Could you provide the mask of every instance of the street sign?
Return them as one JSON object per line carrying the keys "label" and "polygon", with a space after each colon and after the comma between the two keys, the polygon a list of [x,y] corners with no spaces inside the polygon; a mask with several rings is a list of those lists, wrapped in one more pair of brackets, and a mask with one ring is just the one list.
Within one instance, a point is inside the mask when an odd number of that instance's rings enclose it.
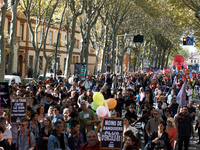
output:
{"label": "street sign", "polygon": [[193,45],[193,38],[187,38],[186,41],[186,45]]}

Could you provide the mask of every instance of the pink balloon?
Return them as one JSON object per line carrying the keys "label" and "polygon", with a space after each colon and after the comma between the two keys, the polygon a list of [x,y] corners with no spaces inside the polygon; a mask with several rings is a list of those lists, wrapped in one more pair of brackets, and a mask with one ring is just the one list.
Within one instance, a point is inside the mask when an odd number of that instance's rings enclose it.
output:
{"label": "pink balloon", "polygon": [[172,66],[176,65],[174,63],[174,59],[171,63]]}
{"label": "pink balloon", "polygon": [[106,116],[107,112],[108,114],[106,107],[104,106],[99,106],[96,110],[96,112],[99,117],[103,117]]}
{"label": "pink balloon", "polygon": [[187,66],[187,61],[184,61],[183,66],[185,68],[187,68],[188,64]]}

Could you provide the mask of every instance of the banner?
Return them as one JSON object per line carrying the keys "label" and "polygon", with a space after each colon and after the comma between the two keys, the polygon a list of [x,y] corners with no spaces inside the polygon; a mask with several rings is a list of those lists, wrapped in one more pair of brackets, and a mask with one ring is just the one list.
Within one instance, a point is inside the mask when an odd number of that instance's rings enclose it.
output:
{"label": "banner", "polygon": [[27,103],[27,99],[25,98],[13,98],[11,101],[11,123],[9,124],[16,124],[20,123],[20,119],[23,117],[26,117]]}
{"label": "banner", "polygon": [[123,129],[124,123],[123,118],[104,118],[102,124],[103,122],[102,126],[101,143],[101,149],[107,149],[105,150],[112,149],[122,149],[123,135]]}
{"label": "banner", "polygon": [[86,76],[87,65],[84,63],[75,63],[74,66],[74,76],[75,74],[76,78],[77,76],[79,81],[84,80],[85,80]]}
{"label": "banner", "polygon": [[180,107],[187,106],[186,95],[186,82],[184,82],[184,83],[181,88],[181,89],[178,94],[177,96],[177,100]]}
{"label": "banner", "polygon": [[9,94],[8,83],[6,82],[0,82],[0,109],[2,107],[6,108],[10,108],[10,103]]}

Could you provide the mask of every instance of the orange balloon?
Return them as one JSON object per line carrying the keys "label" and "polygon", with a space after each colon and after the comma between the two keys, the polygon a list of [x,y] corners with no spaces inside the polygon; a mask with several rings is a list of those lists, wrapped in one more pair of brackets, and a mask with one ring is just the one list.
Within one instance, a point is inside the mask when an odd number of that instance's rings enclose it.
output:
{"label": "orange balloon", "polygon": [[[116,107],[117,103],[117,101],[115,99],[111,98],[107,99],[106,101],[109,109],[112,109]],[[104,105],[105,107],[105,104]]]}

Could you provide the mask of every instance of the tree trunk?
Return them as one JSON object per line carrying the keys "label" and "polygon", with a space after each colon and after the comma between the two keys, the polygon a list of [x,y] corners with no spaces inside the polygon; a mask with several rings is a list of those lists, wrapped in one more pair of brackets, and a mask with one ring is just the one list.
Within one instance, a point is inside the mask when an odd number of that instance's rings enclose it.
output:
{"label": "tree trunk", "polygon": [[143,63],[143,62],[145,55],[146,51],[146,47],[147,39],[145,39],[144,42],[143,52],[142,57],[142,71],[144,66]]}
{"label": "tree trunk", "polygon": [[156,56],[155,65],[155,69],[157,69],[157,68],[158,64],[157,66],[158,62],[158,57],[159,51],[159,47],[157,47]]}
{"label": "tree trunk", "polygon": [[101,72],[101,73],[105,72],[105,53],[107,48],[106,44],[107,46],[107,39],[108,35],[107,37],[108,33],[108,28],[106,24],[104,27],[105,28],[104,33],[104,41],[103,39],[104,43],[103,41],[103,46],[101,54],[101,70],[100,68]]}
{"label": "tree trunk", "polygon": [[98,50],[96,52],[96,57],[94,69],[94,73],[98,72],[97,71],[98,64],[98,60],[99,52],[100,48],[98,48]]}
{"label": "tree trunk", "polygon": [[[66,51],[69,52],[65,55],[67,56],[66,58],[65,73],[64,75],[66,79],[68,79],[70,75],[70,72],[71,68],[70,70],[71,60],[72,56],[75,42],[75,33],[77,18],[78,17],[74,14],[72,22],[71,34],[70,37],[71,41],[70,42],[69,49]],[[67,29],[66,32],[69,32]]]}
{"label": "tree trunk", "polygon": [[[154,58],[155,54],[154,56],[156,50],[156,46],[155,45],[152,52],[153,56],[152,54],[152,60],[150,64],[151,67],[153,67],[154,62]],[[155,68],[155,65],[154,66]]]}
{"label": "tree trunk", "polygon": [[13,62],[14,58],[13,59],[14,55],[14,42],[15,38],[14,38],[15,36],[16,24],[17,8],[19,0],[12,0],[11,3],[12,7],[11,5],[12,9],[12,17],[10,26],[10,30],[9,45],[10,50],[9,57],[7,74],[11,75],[13,72],[13,66],[14,60]]}
{"label": "tree trunk", "polygon": [[150,58],[152,49],[151,45],[152,39],[151,34],[150,36],[149,49],[148,59],[150,63]]}
{"label": "tree trunk", "polygon": [[38,67],[39,55],[39,51],[35,51],[35,58],[34,63],[33,76],[35,79],[37,76],[37,67],[38,69],[37,65]]}
{"label": "tree trunk", "polygon": [[4,82],[5,68],[5,45],[4,32],[4,28],[6,15],[7,5],[7,0],[3,0],[3,5],[1,7],[1,12],[0,27],[0,82]]}
{"label": "tree trunk", "polygon": [[137,69],[139,69],[140,65],[140,61],[142,50],[141,46],[142,48],[141,43],[139,43],[139,49],[138,56]]}
{"label": "tree trunk", "polygon": [[167,49],[169,49],[169,53],[168,51],[166,62],[165,67],[166,69],[168,65],[169,56],[171,51],[171,47]]}
{"label": "tree trunk", "polygon": [[112,46],[111,53],[112,51],[111,56],[110,70],[111,73],[115,71],[114,68],[115,70],[115,66],[116,64],[115,60],[116,56],[115,58],[116,54],[116,49],[115,51],[116,47],[116,35],[117,37],[115,30],[113,33],[112,42]]}
{"label": "tree trunk", "polygon": [[160,67],[161,62],[161,58],[162,48],[160,46],[159,52],[158,50],[159,56],[158,61],[159,59],[158,65],[158,69],[162,69]]}
{"label": "tree trunk", "polygon": [[162,67],[160,68],[164,68],[164,64],[166,51],[167,50],[166,47],[163,49],[162,62],[162,66],[161,64]]}

